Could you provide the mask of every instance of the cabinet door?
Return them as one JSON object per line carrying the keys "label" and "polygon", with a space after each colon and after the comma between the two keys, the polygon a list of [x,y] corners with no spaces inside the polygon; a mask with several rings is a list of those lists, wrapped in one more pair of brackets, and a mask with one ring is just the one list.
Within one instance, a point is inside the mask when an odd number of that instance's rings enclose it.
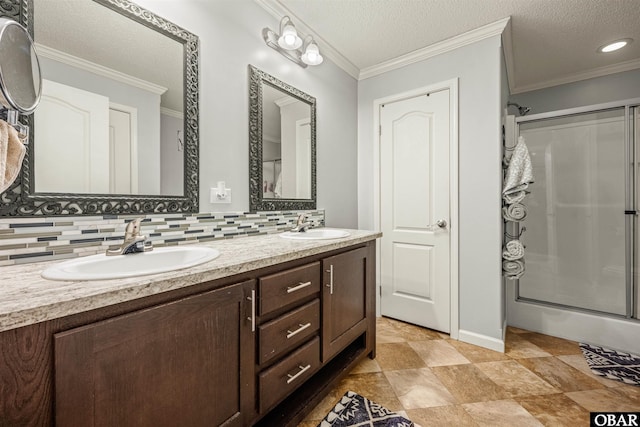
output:
{"label": "cabinet door", "polygon": [[369,255],[367,248],[360,248],[324,259],[322,263],[323,268],[322,333],[322,347],[323,363],[328,360],[348,345],[359,335],[367,330],[366,316],[367,312],[367,281],[371,276],[367,274]]}
{"label": "cabinet door", "polygon": [[242,426],[253,416],[255,391],[254,366],[255,341],[252,330],[252,297],[255,286],[254,281],[248,281],[60,333],[54,335],[55,371],[55,406],[57,426],[219,426]]}

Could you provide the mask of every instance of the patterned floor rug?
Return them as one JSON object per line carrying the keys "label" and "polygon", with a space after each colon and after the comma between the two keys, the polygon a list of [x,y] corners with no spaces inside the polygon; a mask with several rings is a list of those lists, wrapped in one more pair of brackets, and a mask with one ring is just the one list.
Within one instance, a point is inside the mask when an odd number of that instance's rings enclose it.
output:
{"label": "patterned floor rug", "polygon": [[581,350],[590,368],[595,374],[609,379],[616,380],[632,385],[640,386],[640,357],[632,354],[617,352],[617,351],[582,343],[580,343]]}
{"label": "patterned floor rug", "polygon": [[413,422],[383,407],[352,391],[348,391],[320,423],[317,427],[351,427],[355,426],[370,427],[414,427]]}

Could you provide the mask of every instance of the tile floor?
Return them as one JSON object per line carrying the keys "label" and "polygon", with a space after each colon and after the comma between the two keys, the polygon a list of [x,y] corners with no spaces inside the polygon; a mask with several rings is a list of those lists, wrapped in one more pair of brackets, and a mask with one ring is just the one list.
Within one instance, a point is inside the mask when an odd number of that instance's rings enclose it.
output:
{"label": "tile floor", "polygon": [[581,353],[578,343],[510,327],[507,332],[505,354],[450,339],[448,335],[386,318],[379,318],[377,324],[377,356],[375,360],[365,359],[313,410],[299,427],[315,427],[347,390],[352,390],[411,419],[415,424],[423,427],[432,426],[589,426],[589,411],[640,411],[640,388],[596,376],[591,373]]}

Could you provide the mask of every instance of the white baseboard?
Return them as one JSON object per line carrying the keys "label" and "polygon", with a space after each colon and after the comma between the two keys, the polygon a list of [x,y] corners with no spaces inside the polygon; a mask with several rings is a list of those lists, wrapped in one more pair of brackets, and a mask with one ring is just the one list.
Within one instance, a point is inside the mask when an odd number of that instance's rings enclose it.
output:
{"label": "white baseboard", "polygon": [[459,330],[458,336],[458,340],[471,344],[476,345],[492,350],[504,353],[505,346],[504,340],[499,339],[483,335],[473,332],[463,330]]}

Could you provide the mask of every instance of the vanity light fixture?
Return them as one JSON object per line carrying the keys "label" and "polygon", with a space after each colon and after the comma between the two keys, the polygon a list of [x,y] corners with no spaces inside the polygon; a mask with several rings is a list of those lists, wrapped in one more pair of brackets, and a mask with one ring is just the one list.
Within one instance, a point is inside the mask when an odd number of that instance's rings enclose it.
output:
{"label": "vanity light fixture", "polygon": [[630,38],[626,38],[624,39],[620,39],[599,47],[596,51],[603,53],[607,53],[615,51],[620,49],[631,43],[634,40]]}
{"label": "vanity light fixture", "polygon": [[323,58],[319,51],[318,45],[311,36],[302,37],[295,28],[291,20],[288,16],[284,16],[280,23],[280,34],[276,34],[272,29],[264,28],[262,32],[264,41],[267,45],[280,53],[288,59],[305,68],[309,65],[318,65],[323,62]]}
{"label": "vanity light fixture", "polygon": [[288,16],[282,18],[280,25],[280,36],[278,39],[278,45],[282,48],[288,50],[293,50],[297,49],[301,46],[303,42],[296,30],[293,24]]}

